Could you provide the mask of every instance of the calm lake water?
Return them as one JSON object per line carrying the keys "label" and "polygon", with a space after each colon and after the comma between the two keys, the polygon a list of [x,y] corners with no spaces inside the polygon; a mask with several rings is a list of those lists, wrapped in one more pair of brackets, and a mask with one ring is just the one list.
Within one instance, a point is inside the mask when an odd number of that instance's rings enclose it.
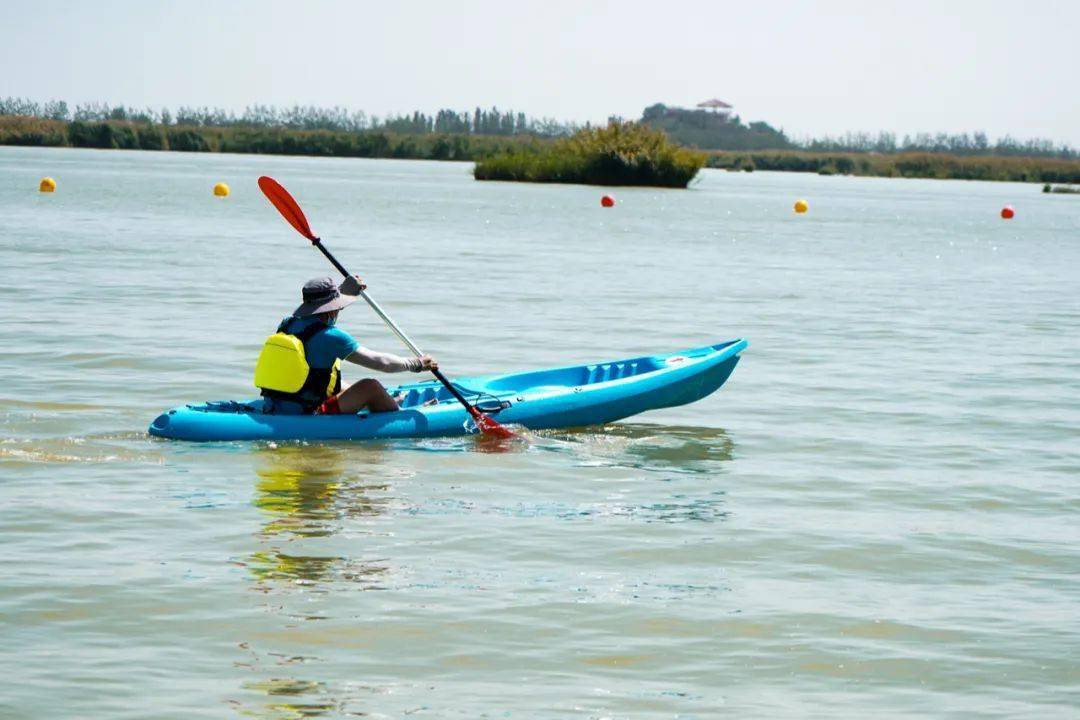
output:
{"label": "calm lake water", "polygon": [[[399,718],[1079,717],[1080,675],[1080,198],[1042,195],[1034,185],[706,172],[691,190],[617,189],[618,207],[600,209],[600,188],[474,182],[463,164],[2,148],[0,157],[0,660],[0,716],[14,718]],[[612,359],[746,336],[752,344],[725,388],[705,401],[602,428],[541,434],[525,449],[496,454],[471,439],[369,444],[181,444],[149,439],[144,429],[161,409],[192,401],[252,397],[251,370],[262,341],[297,303],[300,283],[331,268],[274,213],[254,182],[269,173],[293,190],[325,243],[369,283],[371,293],[451,376]],[[397,341],[366,308],[354,305],[340,321],[367,345],[398,352]],[[59,181],[54,196],[35,191],[45,174]],[[233,187],[225,201],[210,195],[218,180]],[[790,211],[799,196],[811,202],[805,217]],[[1016,206],[1016,220],[998,219],[1004,204]]]}

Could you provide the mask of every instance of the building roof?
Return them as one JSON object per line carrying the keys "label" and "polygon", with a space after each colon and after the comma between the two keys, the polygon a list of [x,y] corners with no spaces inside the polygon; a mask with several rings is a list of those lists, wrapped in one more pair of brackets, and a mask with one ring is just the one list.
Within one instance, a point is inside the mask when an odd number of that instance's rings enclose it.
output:
{"label": "building roof", "polygon": [[696,107],[703,108],[732,109],[733,106],[719,99],[715,98],[698,103]]}

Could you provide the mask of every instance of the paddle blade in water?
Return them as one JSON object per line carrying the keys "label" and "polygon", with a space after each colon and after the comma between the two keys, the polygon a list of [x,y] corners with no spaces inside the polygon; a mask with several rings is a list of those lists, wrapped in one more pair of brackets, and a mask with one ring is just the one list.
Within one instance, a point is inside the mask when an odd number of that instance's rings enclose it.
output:
{"label": "paddle blade in water", "polygon": [[314,243],[318,239],[312,232],[301,208],[285,188],[272,178],[262,175],[258,180],[258,184],[261,190],[284,218],[301,234]]}
{"label": "paddle blade in water", "polygon": [[485,434],[504,439],[509,439],[517,436],[507,428],[488,416],[474,408],[469,407],[470,412],[479,430]]}

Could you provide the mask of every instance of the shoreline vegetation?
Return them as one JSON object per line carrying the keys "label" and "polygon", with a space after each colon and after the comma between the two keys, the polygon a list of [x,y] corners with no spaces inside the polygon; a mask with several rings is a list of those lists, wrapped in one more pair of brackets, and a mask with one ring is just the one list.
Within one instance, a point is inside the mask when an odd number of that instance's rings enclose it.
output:
{"label": "shoreline vegetation", "polygon": [[375,158],[420,159],[468,161],[538,142],[536,138],[519,136],[459,135],[449,134],[411,134],[385,130],[345,131],[267,127],[209,127],[205,126],[141,124],[128,121],[70,122],[35,118],[0,116],[0,145],[195,152]]}
{"label": "shoreline vegetation", "polygon": [[760,170],[840,175],[1031,182],[1064,185],[1080,184],[1080,152],[1045,140],[1018,141],[1007,136],[992,144],[984,134],[920,134],[899,139],[888,133],[796,141],[764,122],[745,123],[730,114],[653,105],[636,122],[612,117],[606,127],[582,126],[492,109],[461,112],[445,109],[432,116],[420,112],[382,118],[339,108],[253,106],[239,115],[209,108],[143,110],[93,103],[70,109],[62,100],[41,104],[17,98],[0,98],[0,145],[43,146],[116,149],[475,161],[474,178],[543,182],[582,182],[592,184],[685,187],[700,166],[736,171]]}
{"label": "shoreline vegetation", "polygon": [[643,124],[613,120],[605,128],[583,128],[568,138],[560,139],[540,147],[528,147],[478,160],[474,168],[474,179],[548,183],[568,183],[619,186],[645,186],[685,188],[706,162],[706,154],[674,145],[664,132]]}
{"label": "shoreline vegetation", "polygon": [[1080,160],[1045,157],[959,155],[922,152],[901,152],[893,154],[865,153],[844,153],[770,150],[750,153],[717,151],[709,154],[707,167],[735,171],[764,171],[807,172],[822,175],[844,175],[903,178],[945,179],[1047,183],[1080,183]]}
{"label": "shoreline vegetation", "polygon": [[1080,187],[1072,187],[1064,185],[1058,186],[1053,186],[1048,183],[1043,186],[1043,193],[1062,194],[1080,194]]}

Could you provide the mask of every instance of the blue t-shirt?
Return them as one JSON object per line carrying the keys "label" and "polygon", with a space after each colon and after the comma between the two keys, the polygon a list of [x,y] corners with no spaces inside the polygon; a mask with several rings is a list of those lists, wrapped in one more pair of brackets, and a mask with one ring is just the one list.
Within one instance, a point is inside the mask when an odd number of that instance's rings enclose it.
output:
{"label": "blue t-shirt", "polygon": [[[330,368],[336,360],[346,358],[359,348],[359,343],[347,332],[335,326],[330,326],[328,330],[316,334],[306,345],[305,349],[307,362],[311,368]],[[314,316],[299,318],[291,318],[285,328],[286,332],[292,334],[300,333],[312,324],[320,321]]]}

